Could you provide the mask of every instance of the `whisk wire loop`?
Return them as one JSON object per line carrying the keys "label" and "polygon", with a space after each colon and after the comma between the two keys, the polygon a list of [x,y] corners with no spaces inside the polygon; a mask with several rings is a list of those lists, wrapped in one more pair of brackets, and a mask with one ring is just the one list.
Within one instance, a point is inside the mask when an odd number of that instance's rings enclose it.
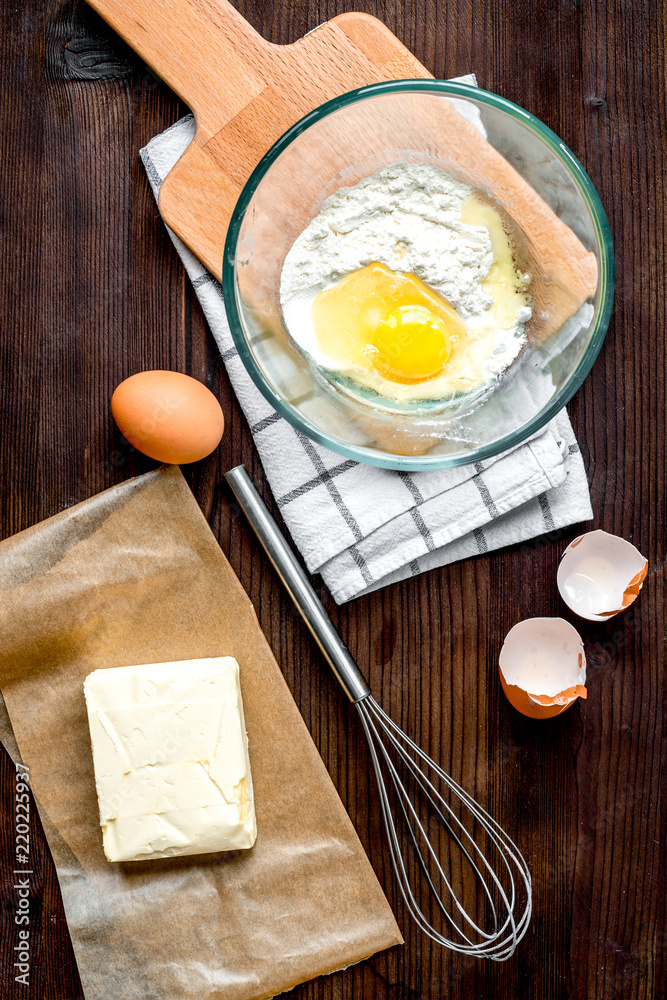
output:
{"label": "whisk wire loop", "polygon": [[[436,943],[460,953],[500,961],[510,958],[527,929],[531,912],[531,883],[529,871],[516,845],[489,814],[406,734],[393,721],[370,695],[355,703],[369,744],[374,771],[378,782],[383,820],[389,844],[391,859],[401,894],[412,917],[423,932]],[[430,804],[432,812],[459,848],[473,871],[488,908],[492,930],[485,931],[469,913],[458,897],[422,822],[398,769],[394,756]],[[402,850],[388,788],[384,777],[383,764],[394,788],[396,799],[420,869],[426,880],[439,910],[451,928],[450,938],[436,928],[424,913],[415,896]],[[496,871],[473,835],[438,789],[428,772],[432,772],[441,783],[467,810],[473,822],[478,824],[500,859],[500,875]],[[443,901],[429,866],[429,862],[452,900],[459,922]],[[522,912],[516,920],[517,886],[513,868],[517,872],[526,897]],[[493,891],[504,914],[500,921]]]}

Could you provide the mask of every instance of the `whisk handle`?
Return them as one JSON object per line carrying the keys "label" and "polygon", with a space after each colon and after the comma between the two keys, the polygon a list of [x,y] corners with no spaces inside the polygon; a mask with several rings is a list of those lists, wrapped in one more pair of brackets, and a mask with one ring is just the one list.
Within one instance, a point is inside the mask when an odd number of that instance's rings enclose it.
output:
{"label": "whisk handle", "polygon": [[289,547],[250,478],[244,466],[240,465],[229,471],[225,477],[238,503],[246,516],[288,592],[349,699],[353,702],[358,702],[370,695],[370,688],[337,632],[302,568]]}

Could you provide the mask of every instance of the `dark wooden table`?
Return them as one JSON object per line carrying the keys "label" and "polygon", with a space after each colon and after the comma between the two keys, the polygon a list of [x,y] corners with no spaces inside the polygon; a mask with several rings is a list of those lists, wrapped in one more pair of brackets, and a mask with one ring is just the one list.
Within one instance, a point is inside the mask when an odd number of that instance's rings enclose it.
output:
{"label": "dark wooden table", "polygon": [[[554,583],[559,554],[576,529],[421,576],[338,608],[328,599],[328,611],[392,714],[406,717],[426,746],[441,728],[452,773],[485,788],[489,807],[518,840],[533,872],[535,905],[531,929],[514,958],[506,964],[475,964],[436,949],[407,922],[397,900],[383,843],[371,842],[369,814],[378,804],[356,793],[355,764],[365,768],[346,705],[254,538],[229,512],[221,475],[243,461],[272,503],[249,432],[195,298],[159,216],[137,153],[145,142],[185,112],[178,100],[81,0],[4,0],[2,10],[0,203],[2,251],[2,532],[11,534],[155,464],[127,448],[110,420],[109,400],[115,384],[137,369],[174,368],[207,382],[220,397],[228,425],[220,450],[185,473],[207,518],[251,598],[291,689],[403,926],[406,946],[292,991],[293,1000],[375,1000],[615,998],[665,998],[665,765],[664,651],[665,479],[665,23],[659,4],[648,0],[422,0],[401,2],[285,0],[237,2],[242,13],[270,40],[289,43],[338,11],[361,8],[382,18],[438,78],[474,71],[481,85],[526,107],[562,136],[592,177],[610,219],[616,251],[617,293],[613,319],[600,359],[568,409],[588,463],[595,525],[631,538],[649,559],[649,577],[635,609],[601,626],[579,622],[589,658],[589,699],[550,723],[530,723],[509,708],[500,691],[495,663],[505,632],[521,617],[564,614]],[[76,999],[82,996],[52,864],[33,808],[32,965],[29,987],[13,984],[14,910],[10,854],[13,847],[13,768],[1,754],[2,998]],[[449,693],[434,701],[432,689]]]}

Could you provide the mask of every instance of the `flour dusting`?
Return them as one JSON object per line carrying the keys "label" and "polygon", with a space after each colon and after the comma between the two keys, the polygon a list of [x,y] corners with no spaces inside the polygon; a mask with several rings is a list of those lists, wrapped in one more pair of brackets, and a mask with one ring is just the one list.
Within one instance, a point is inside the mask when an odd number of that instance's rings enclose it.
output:
{"label": "flour dusting", "polygon": [[[524,298],[512,316],[510,324],[499,328],[494,313],[494,298],[483,284],[494,263],[494,249],[489,231],[482,225],[469,225],[461,221],[461,210],[473,190],[435,166],[417,163],[397,163],[365,178],[352,187],[342,187],[325,201],[319,213],[294,242],[285,260],[281,277],[281,303],[287,328],[298,344],[326,369],[328,360],[319,356],[309,315],[314,296],[346,275],[377,261],[397,272],[413,274],[446,299],[457,311],[468,328],[470,364],[468,372],[454,368],[445,380],[440,377],[426,386],[372,387],[398,398],[446,395],[467,390],[496,376],[515,358],[524,342],[524,325],[532,312]],[[367,373],[360,380],[369,385],[373,383]]]}

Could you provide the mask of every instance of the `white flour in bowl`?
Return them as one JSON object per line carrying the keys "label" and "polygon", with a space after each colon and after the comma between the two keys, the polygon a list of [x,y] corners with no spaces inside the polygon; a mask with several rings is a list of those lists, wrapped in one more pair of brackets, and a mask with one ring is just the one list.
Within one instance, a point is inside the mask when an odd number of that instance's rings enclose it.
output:
{"label": "white flour in bowl", "polygon": [[[532,311],[524,288],[529,275],[518,276],[497,214],[487,206],[475,202],[472,189],[436,167],[427,164],[397,163],[331,195],[318,214],[296,239],[285,260],[281,277],[281,303],[286,326],[294,340],[321,368],[342,371],[356,381],[394,399],[444,398],[468,391],[491,380],[509,365],[524,344],[524,326]],[[375,372],[346,369],[345,364],[322,353],[317,343],[311,317],[312,302],[317,293],[336,284],[342,277],[377,261],[398,272],[413,274],[454,306],[467,328],[467,342],[455,352],[441,375],[418,385],[390,383]],[[495,240],[486,225],[461,221],[462,209],[465,217],[488,219],[491,212],[497,222]],[[506,269],[492,281],[493,263]]]}

